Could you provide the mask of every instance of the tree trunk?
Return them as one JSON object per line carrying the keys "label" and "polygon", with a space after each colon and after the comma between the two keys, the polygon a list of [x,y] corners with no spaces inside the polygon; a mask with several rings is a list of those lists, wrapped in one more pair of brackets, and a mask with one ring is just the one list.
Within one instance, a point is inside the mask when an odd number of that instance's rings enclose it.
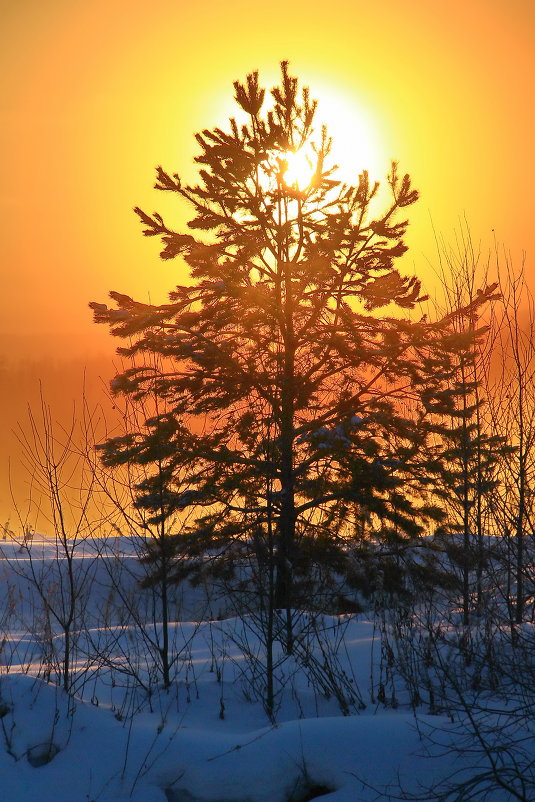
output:
{"label": "tree trunk", "polygon": [[289,655],[293,650],[292,608],[293,604],[293,569],[295,546],[295,532],[296,526],[294,472],[293,468],[294,452],[295,345],[293,326],[293,305],[290,266],[287,261],[283,263],[284,289],[284,317],[283,340],[284,345],[280,419],[280,465],[281,505],[278,528],[277,573],[275,601],[277,605],[286,610],[286,650]]}

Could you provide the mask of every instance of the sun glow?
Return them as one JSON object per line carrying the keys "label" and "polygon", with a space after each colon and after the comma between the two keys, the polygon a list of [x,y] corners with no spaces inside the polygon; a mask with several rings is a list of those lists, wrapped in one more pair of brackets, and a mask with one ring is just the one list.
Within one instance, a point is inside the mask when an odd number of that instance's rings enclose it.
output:
{"label": "sun glow", "polygon": [[277,156],[277,166],[269,171],[272,176],[278,172],[286,186],[304,191],[309,188],[318,166],[317,149],[319,145],[321,126],[326,124],[328,136],[332,142],[331,150],[323,165],[323,169],[328,170],[337,166],[331,177],[344,183],[357,184],[359,175],[366,169],[372,181],[382,181],[390,169],[390,158],[380,133],[378,123],[367,109],[359,107],[349,98],[344,98],[328,89],[318,93],[318,102],[317,123],[311,140],[295,150],[290,150]]}
{"label": "sun glow", "polygon": [[304,190],[309,186],[316,171],[317,158],[310,145],[306,144],[296,151],[288,151],[284,153],[282,159],[286,165],[282,172],[283,181],[288,186],[295,187],[300,190]]}
{"label": "sun glow", "polygon": [[388,171],[390,164],[390,157],[380,132],[379,119],[374,114],[372,109],[367,107],[352,94],[344,94],[315,81],[310,81],[314,88],[314,96],[318,98],[317,119],[320,125],[325,123],[329,135],[332,139],[332,148],[331,153],[325,164],[327,168],[335,164],[339,166],[332,177],[346,183],[357,184],[359,175],[363,170],[367,170],[372,180],[382,180]]}

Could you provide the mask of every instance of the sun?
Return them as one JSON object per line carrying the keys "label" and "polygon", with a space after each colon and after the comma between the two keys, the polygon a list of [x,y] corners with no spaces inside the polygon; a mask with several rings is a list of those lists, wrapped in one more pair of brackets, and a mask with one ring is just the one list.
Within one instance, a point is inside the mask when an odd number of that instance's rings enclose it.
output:
{"label": "sun", "polygon": [[355,95],[314,81],[314,96],[318,98],[317,122],[327,125],[328,133],[332,140],[331,162],[339,166],[333,177],[346,183],[357,184],[359,174],[367,170],[372,180],[381,180],[388,171],[390,163],[378,120],[374,115],[373,110],[369,108]]}
{"label": "sun", "polygon": [[336,164],[337,168],[332,177],[337,180],[350,184],[358,184],[358,176],[366,169],[372,180],[381,180],[388,171],[389,161],[377,121],[374,120],[372,113],[349,97],[345,98],[339,93],[332,90],[324,89],[318,93],[317,129],[311,139],[298,149],[287,151],[279,157],[284,183],[288,186],[304,191],[309,187],[315,174],[317,158],[314,148],[314,142],[318,143],[321,126],[325,124],[332,142],[332,149],[329,157],[325,164],[326,169]]}
{"label": "sun", "polygon": [[323,171],[334,169],[330,176],[333,180],[352,185],[358,185],[360,173],[368,171],[370,181],[382,183],[390,168],[390,161],[380,129],[379,119],[363,101],[349,92],[315,82],[313,95],[318,101],[313,131],[309,139],[298,148],[272,153],[260,166],[255,179],[262,191],[275,192],[279,183],[286,187],[306,193],[312,186],[318,167],[318,151],[321,145],[322,130],[325,125],[332,144],[330,152],[322,165]]}
{"label": "sun", "polygon": [[286,167],[283,172],[283,179],[285,184],[303,190],[309,186],[315,173],[316,168],[317,158],[310,144],[307,143],[296,151],[288,151],[284,153],[283,157]]}

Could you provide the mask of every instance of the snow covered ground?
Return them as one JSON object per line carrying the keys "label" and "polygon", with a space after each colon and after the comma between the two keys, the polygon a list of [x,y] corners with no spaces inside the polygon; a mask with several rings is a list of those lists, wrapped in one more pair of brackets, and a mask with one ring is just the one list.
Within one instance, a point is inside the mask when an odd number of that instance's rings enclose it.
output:
{"label": "snow covered ground", "polygon": [[[449,711],[430,716],[426,702],[411,710],[408,688],[388,674],[389,661],[376,623],[368,615],[312,618],[303,613],[297,620],[297,630],[311,647],[311,656],[286,657],[280,647],[275,651],[275,717],[270,721],[263,704],[265,673],[263,634],[255,616],[225,617],[224,599],[211,597],[209,589],[179,588],[172,602],[176,620],[170,628],[173,661],[171,688],[164,690],[155,667],[162,632],[149,591],[139,589],[140,567],[126,541],[107,545],[106,554],[95,557],[99,545],[86,543],[74,552],[77,629],[70,633],[73,663],[70,695],[59,687],[66,636],[54,615],[68,597],[64,561],[57,558],[54,544],[34,542],[28,552],[5,542],[0,567],[0,790],[2,802],[296,802],[317,798],[338,802],[369,802],[413,793],[421,799],[432,799],[427,788],[458,771],[468,776],[488,768],[485,756],[465,749],[466,726]],[[485,799],[495,802],[516,798],[503,788],[491,789]],[[203,620],[189,620],[193,611],[204,610]]]}

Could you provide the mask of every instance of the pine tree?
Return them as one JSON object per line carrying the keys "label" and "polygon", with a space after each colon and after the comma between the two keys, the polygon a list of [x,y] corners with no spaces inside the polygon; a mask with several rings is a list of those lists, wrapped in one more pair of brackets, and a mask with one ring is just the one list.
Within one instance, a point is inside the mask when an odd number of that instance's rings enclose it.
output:
{"label": "pine tree", "polygon": [[[457,357],[456,370],[450,384],[450,408],[436,429],[442,443],[440,459],[438,494],[443,500],[447,513],[447,520],[444,526],[446,549],[461,575],[463,620],[465,627],[469,624],[472,607],[480,614],[483,608],[484,569],[489,557],[487,536],[493,531],[490,512],[493,494],[499,483],[499,462],[510,450],[505,439],[492,431],[485,389],[489,384],[493,346],[496,336],[496,327],[492,323],[493,315],[487,315],[487,324],[481,317],[480,291],[476,285],[480,274],[479,253],[475,250],[469,230],[461,230],[456,251],[443,244],[439,255],[447,307],[456,331],[478,331],[485,334],[479,340],[475,337],[469,349],[461,351]],[[486,302],[497,301],[501,298],[497,283],[486,284]],[[488,278],[485,269],[482,279]]]}
{"label": "pine tree", "polygon": [[488,532],[489,510],[492,494],[499,484],[498,463],[500,458],[508,449],[503,438],[490,433],[483,419],[484,402],[480,395],[480,387],[468,374],[474,366],[461,362],[457,379],[452,386],[452,393],[457,401],[455,409],[448,412],[449,426],[447,421],[438,427],[443,444],[440,456],[440,475],[444,483],[436,491],[444,501],[448,512],[447,521],[442,529],[446,536],[446,550],[455,565],[460,568],[462,580],[462,597],[463,623],[468,626],[473,606],[481,614],[483,599],[483,577],[484,567],[489,555],[485,543]]}
{"label": "pine tree", "polygon": [[[372,536],[401,540],[416,537],[442,512],[424,498],[428,488],[422,458],[435,400],[440,396],[454,367],[454,355],[468,347],[473,334],[455,331],[451,316],[432,322],[410,313],[422,299],[419,279],[401,274],[394,265],[406,250],[403,238],[408,222],[398,217],[418,198],[408,175],[400,176],[395,162],[388,177],[388,196],[380,212],[379,186],[363,171],[355,186],[338,182],[329,160],[331,143],[325,128],[314,130],[316,103],[282,63],[281,84],[273,89],[270,109],[256,72],[234,85],[235,99],[245,123],[198,133],[200,181],[191,187],[158,166],[156,188],[180,196],[195,212],[188,226],[200,235],[176,232],[157,214],[150,215],[137,208],[146,235],[162,238],[162,259],[182,258],[190,268],[191,283],[174,288],[167,304],[149,305],[112,291],[115,308],[93,302],[96,321],[110,324],[112,333],[130,341],[118,351],[136,362],[113,381],[113,391],[140,398],[151,392],[166,400],[169,411],[158,417],[158,430],[166,434],[165,459],[159,461],[158,482],[165,476],[166,515],[188,510],[190,522],[176,541],[191,556],[209,552],[222,558],[241,549],[254,553],[260,567],[265,565],[270,604],[286,610],[286,648],[292,651],[292,608],[297,602],[295,576],[320,561],[344,562],[347,545],[355,531],[354,513]],[[137,458],[133,440],[146,456],[151,432],[140,431],[107,444],[107,462]],[[295,159],[308,160],[311,175],[303,182],[293,176]],[[145,358],[157,354],[165,368],[157,372]],[[140,497],[152,489],[139,487]]]}
{"label": "pine tree", "polygon": [[535,308],[531,294],[527,285],[524,266],[516,273],[507,257],[500,283],[503,299],[503,307],[498,345],[499,365],[491,398],[492,424],[497,433],[510,445],[503,450],[500,468],[501,485],[493,499],[495,522],[504,539],[507,555],[507,591],[512,626],[521,624],[526,614],[527,601],[532,594],[532,572],[529,543],[534,530],[535,510],[535,495],[533,491],[535,473]]}

